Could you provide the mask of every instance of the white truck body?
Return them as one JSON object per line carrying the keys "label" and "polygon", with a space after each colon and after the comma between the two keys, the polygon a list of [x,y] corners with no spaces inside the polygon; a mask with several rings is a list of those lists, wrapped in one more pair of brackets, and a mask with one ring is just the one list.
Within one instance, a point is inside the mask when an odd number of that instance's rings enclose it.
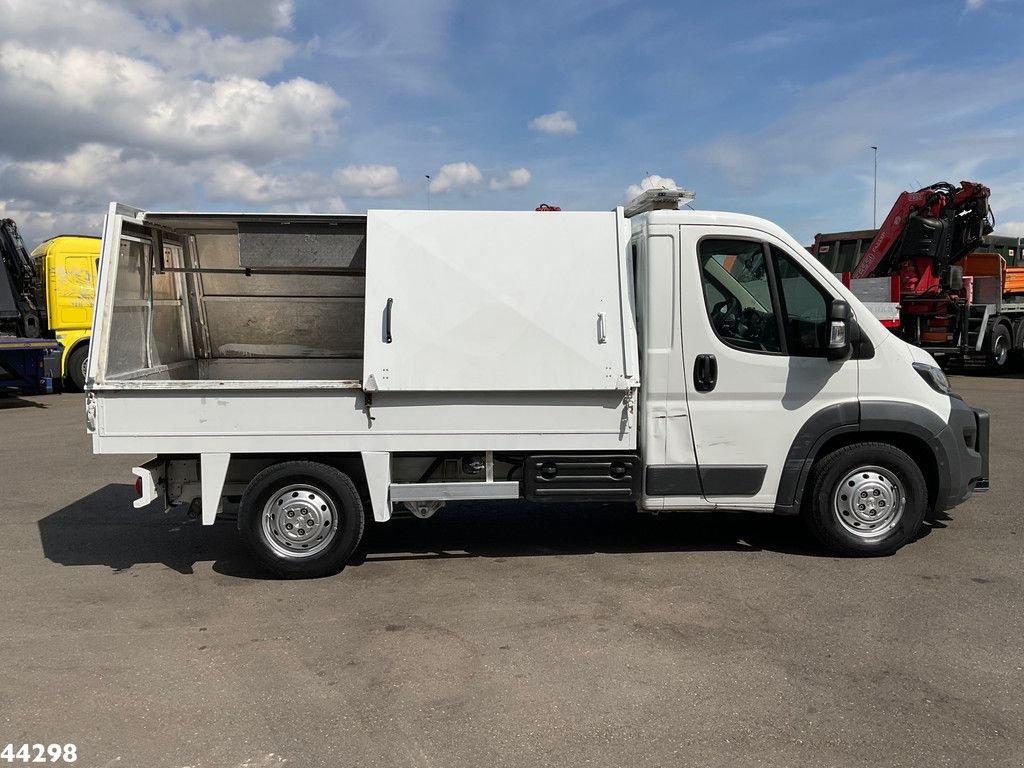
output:
{"label": "white truck body", "polygon": [[[597,213],[371,211],[367,216],[329,215],[155,213],[112,203],[106,220],[87,386],[88,423],[97,453],[155,453],[158,458],[137,470],[144,502],[201,503],[203,523],[213,524],[223,497],[243,496],[254,475],[278,461],[317,458],[359,475],[376,521],[387,521],[397,507],[427,516],[444,500],[501,498],[630,500],[647,511],[735,509],[797,513],[811,466],[829,441],[868,430],[935,455],[933,507],[957,504],[985,479],[988,421],[960,407],[911,365],[934,366],[931,358],[891,336],[844,286],[782,230],[763,220],[737,214],[659,210],[625,218],[621,209]],[[856,337],[852,359],[828,360],[829,305],[837,300],[848,305]],[[963,443],[967,420],[979,437],[965,460],[946,431]]]}

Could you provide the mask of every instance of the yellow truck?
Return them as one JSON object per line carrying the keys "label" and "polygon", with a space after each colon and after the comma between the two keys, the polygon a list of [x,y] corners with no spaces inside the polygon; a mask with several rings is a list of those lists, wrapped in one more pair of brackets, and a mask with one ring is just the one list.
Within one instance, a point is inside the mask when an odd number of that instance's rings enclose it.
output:
{"label": "yellow truck", "polygon": [[84,386],[86,365],[88,356],[100,246],[100,237],[62,235],[46,240],[31,252],[37,281],[45,287],[46,315],[48,328],[63,347],[61,374],[67,387],[80,392]]}

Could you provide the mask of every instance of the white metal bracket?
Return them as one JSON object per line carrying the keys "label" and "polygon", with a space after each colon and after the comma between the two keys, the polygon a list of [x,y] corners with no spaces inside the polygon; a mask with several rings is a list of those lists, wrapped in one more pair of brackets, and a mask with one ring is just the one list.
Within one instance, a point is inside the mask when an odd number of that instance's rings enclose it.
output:
{"label": "white metal bracket", "polygon": [[387,522],[391,516],[391,509],[389,501],[389,490],[391,483],[391,458],[389,452],[361,452],[374,519],[378,522]]}
{"label": "white metal bracket", "polygon": [[202,491],[202,525],[213,525],[222,503],[222,493],[231,456],[231,453],[202,453],[200,467]]}

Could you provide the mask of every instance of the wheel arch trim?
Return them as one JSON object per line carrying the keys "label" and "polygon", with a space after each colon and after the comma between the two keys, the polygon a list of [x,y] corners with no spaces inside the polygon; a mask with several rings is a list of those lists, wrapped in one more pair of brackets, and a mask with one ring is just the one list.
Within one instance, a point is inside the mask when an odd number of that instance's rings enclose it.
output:
{"label": "wheel arch trim", "polygon": [[863,433],[865,438],[880,441],[890,440],[897,447],[910,441],[927,450],[936,471],[936,488],[929,488],[929,498],[943,499],[948,492],[949,458],[947,449],[940,437],[948,428],[948,423],[933,411],[913,403],[894,401],[849,401],[828,406],[812,415],[799,430],[792,443],[784,465],[776,497],[775,513],[783,515],[795,515],[799,513],[810,471],[826,446],[837,438],[846,435],[853,436]]}

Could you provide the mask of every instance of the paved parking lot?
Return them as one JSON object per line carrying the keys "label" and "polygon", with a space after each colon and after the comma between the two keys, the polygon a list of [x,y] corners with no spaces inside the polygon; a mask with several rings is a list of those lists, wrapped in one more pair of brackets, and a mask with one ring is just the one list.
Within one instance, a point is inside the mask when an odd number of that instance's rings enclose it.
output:
{"label": "paved parking lot", "polygon": [[369,528],[363,560],[334,578],[309,582],[267,581],[250,564],[229,521],[208,529],[182,517],[132,509],[131,457],[93,457],[83,426],[81,395],[0,399],[2,513],[0,528],[0,747],[8,743],[76,743],[81,766],[206,767],[413,766],[957,766],[1024,765],[1024,378],[953,377],[954,387],[993,414],[992,490],[934,522],[921,539],[889,559],[840,559],[823,555],[795,521],[753,516],[641,516],[616,507],[547,508],[479,505],[443,512],[431,521],[406,520]]}

